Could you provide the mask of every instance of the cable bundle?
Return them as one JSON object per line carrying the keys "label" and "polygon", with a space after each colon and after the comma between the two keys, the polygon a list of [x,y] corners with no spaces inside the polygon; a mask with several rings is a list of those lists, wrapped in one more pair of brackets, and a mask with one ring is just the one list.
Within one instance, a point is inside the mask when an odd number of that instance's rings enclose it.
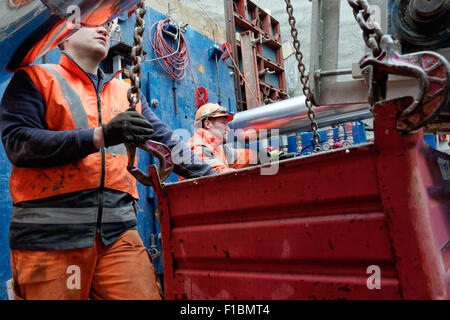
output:
{"label": "cable bundle", "polygon": [[[164,28],[170,24],[170,20],[166,19],[155,23],[150,29],[149,34],[149,39],[155,54],[155,59],[164,71],[174,80],[180,80],[184,79],[186,72],[186,66],[190,61],[189,52],[185,40],[181,31],[177,30],[176,36],[172,43],[169,43],[164,36]],[[153,36],[153,41],[151,38],[151,34],[156,25],[156,29]],[[177,44],[178,48],[174,49],[173,44]]]}
{"label": "cable bundle", "polygon": [[[149,40],[154,51],[155,58],[148,61],[157,61],[161,68],[174,80],[181,80],[185,78],[187,64],[189,64],[190,71],[195,89],[197,99],[202,99],[203,96],[196,83],[191,63],[189,51],[183,35],[180,29],[176,25],[176,34],[172,44],[168,43],[164,36],[164,28],[167,26],[172,26],[169,19],[162,20],[153,24],[149,31]],[[155,26],[157,27],[153,36],[153,42],[151,35]],[[177,44],[177,49],[172,48],[176,40]]]}

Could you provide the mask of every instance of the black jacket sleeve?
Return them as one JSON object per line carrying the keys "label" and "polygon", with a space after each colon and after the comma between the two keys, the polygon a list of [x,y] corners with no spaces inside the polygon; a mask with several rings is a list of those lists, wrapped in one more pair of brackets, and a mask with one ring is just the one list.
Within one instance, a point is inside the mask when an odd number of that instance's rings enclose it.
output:
{"label": "black jacket sleeve", "polygon": [[93,139],[94,129],[82,129],[63,131],[52,131],[47,129],[45,118],[45,101],[25,71],[19,70],[12,78],[3,96],[0,106],[0,128],[5,152],[9,159],[15,166],[37,168],[60,166],[81,159],[94,152],[98,151],[94,145]]}

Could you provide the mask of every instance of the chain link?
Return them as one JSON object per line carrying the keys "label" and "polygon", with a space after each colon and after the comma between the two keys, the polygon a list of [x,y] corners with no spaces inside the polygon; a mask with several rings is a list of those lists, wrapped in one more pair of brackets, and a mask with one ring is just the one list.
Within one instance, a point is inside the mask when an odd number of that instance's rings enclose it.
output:
{"label": "chain link", "polygon": [[130,104],[130,109],[135,110],[140,98],[141,78],[141,65],[143,62],[143,38],[145,27],[145,13],[146,13],[144,0],[140,0],[136,5],[135,10],[136,20],[134,30],[134,42],[131,54],[131,57],[133,65],[130,74],[131,86],[128,91],[128,100]]}
{"label": "chain link", "polygon": [[[143,62],[143,36],[145,28],[145,0],[140,0],[135,6],[135,12],[136,20],[133,34],[134,36],[134,41],[131,53],[132,67],[130,73],[131,86],[128,90],[127,96],[131,110],[136,110],[136,106],[140,99],[141,91],[140,93],[141,81],[141,65]],[[136,156],[136,144],[131,144],[129,143],[124,145],[126,146],[128,155],[128,164],[127,168],[130,173],[135,169],[134,165]]]}
{"label": "chain link", "polygon": [[308,84],[309,77],[306,74],[306,68],[303,62],[303,55],[301,50],[301,46],[300,42],[298,38],[298,31],[296,27],[296,20],[294,16],[294,10],[290,0],[285,0],[286,4],[286,10],[288,14],[289,18],[289,23],[291,27],[291,34],[293,39],[293,43],[295,51],[295,55],[298,62],[298,68],[300,75],[300,80],[302,84],[303,88],[303,93],[305,96],[305,103],[308,110],[308,116],[311,123],[311,129],[313,132],[313,141],[315,153],[321,151],[320,140],[320,136],[318,133],[318,125],[316,119],[315,112],[313,108],[313,94]]}
{"label": "chain link", "polygon": [[371,49],[373,57],[377,57],[381,54],[382,50],[380,46],[381,39],[384,35],[379,25],[371,16],[370,3],[366,0],[347,0],[349,4],[353,10],[353,14],[356,20],[360,27],[363,31],[363,37],[367,47]]}

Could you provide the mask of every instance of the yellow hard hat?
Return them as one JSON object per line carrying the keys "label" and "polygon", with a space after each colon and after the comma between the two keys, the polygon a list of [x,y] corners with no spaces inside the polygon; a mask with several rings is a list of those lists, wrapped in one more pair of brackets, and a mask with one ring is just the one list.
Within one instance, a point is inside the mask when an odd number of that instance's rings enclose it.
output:
{"label": "yellow hard hat", "polygon": [[199,128],[199,126],[203,120],[213,117],[213,118],[222,117],[227,117],[227,122],[228,122],[232,121],[234,117],[233,114],[229,113],[227,109],[224,107],[216,103],[207,103],[199,108],[196,113],[194,126]]}

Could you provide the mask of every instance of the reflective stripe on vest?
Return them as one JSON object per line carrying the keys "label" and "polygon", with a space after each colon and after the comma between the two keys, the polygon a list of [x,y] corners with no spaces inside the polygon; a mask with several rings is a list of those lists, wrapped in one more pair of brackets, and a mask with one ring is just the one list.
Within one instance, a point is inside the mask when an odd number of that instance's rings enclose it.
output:
{"label": "reflective stripe on vest", "polygon": [[[89,127],[87,116],[86,112],[79,96],[66,80],[49,64],[40,65],[53,74],[58,81],[63,95],[68,104],[77,129],[88,129]],[[113,156],[118,155],[127,155],[127,151],[124,144],[120,144],[105,149],[105,152]]]}
{"label": "reflective stripe on vest", "polygon": [[82,103],[80,97],[74,89],[70,85],[52,66],[48,64],[40,65],[52,74],[58,81],[63,95],[70,109],[75,125],[76,129],[88,129],[89,127],[87,115]]}
{"label": "reflective stripe on vest", "polygon": [[[98,207],[84,208],[24,208],[13,206],[11,217],[11,222],[19,223],[42,224],[83,224],[96,223],[97,221]],[[102,223],[115,223],[129,221],[135,219],[136,216],[133,207],[124,207],[120,208],[103,208]]]}
{"label": "reflective stripe on vest", "polygon": [[[98,106],[98,98],[94,85],[87,75],[68,57],[63,54],[59,65],[34,65],[21,68],[27,73],[46,103],[46,113],[45,117],[48,130],[56,131],[75,130],[82,130],[99,127]],[[10,183],[10,189],[14,204],[85,190],[97,189],[101,186],[102,176],[102,157],[100,152],[95,152],[82,159],[57,167],[45,168],[20,168],[13,165]],[[122,144],[105,149],[104,186],[106,188],[128,193],[137,199],[138,195],[135,179],[127,171],[128,158],[125,146]],[[121,80],[113,79],[104,85],[100,96],[102,123],[107,123],[118,114],[128,109],[129,105],[127,94],[129,84]],[[137,103],[137,111],[141,113],[141,104]]]}
{"label": "reflective stripe on vest", "polygon": [[215,147],[210,143],[208,143],[207,139],[202,139],[202,134],[210,134],[204,129],[198,129],[186,144],[205,162],[211,166],[222,166],[229,167],[225,153],[222,144]]}

